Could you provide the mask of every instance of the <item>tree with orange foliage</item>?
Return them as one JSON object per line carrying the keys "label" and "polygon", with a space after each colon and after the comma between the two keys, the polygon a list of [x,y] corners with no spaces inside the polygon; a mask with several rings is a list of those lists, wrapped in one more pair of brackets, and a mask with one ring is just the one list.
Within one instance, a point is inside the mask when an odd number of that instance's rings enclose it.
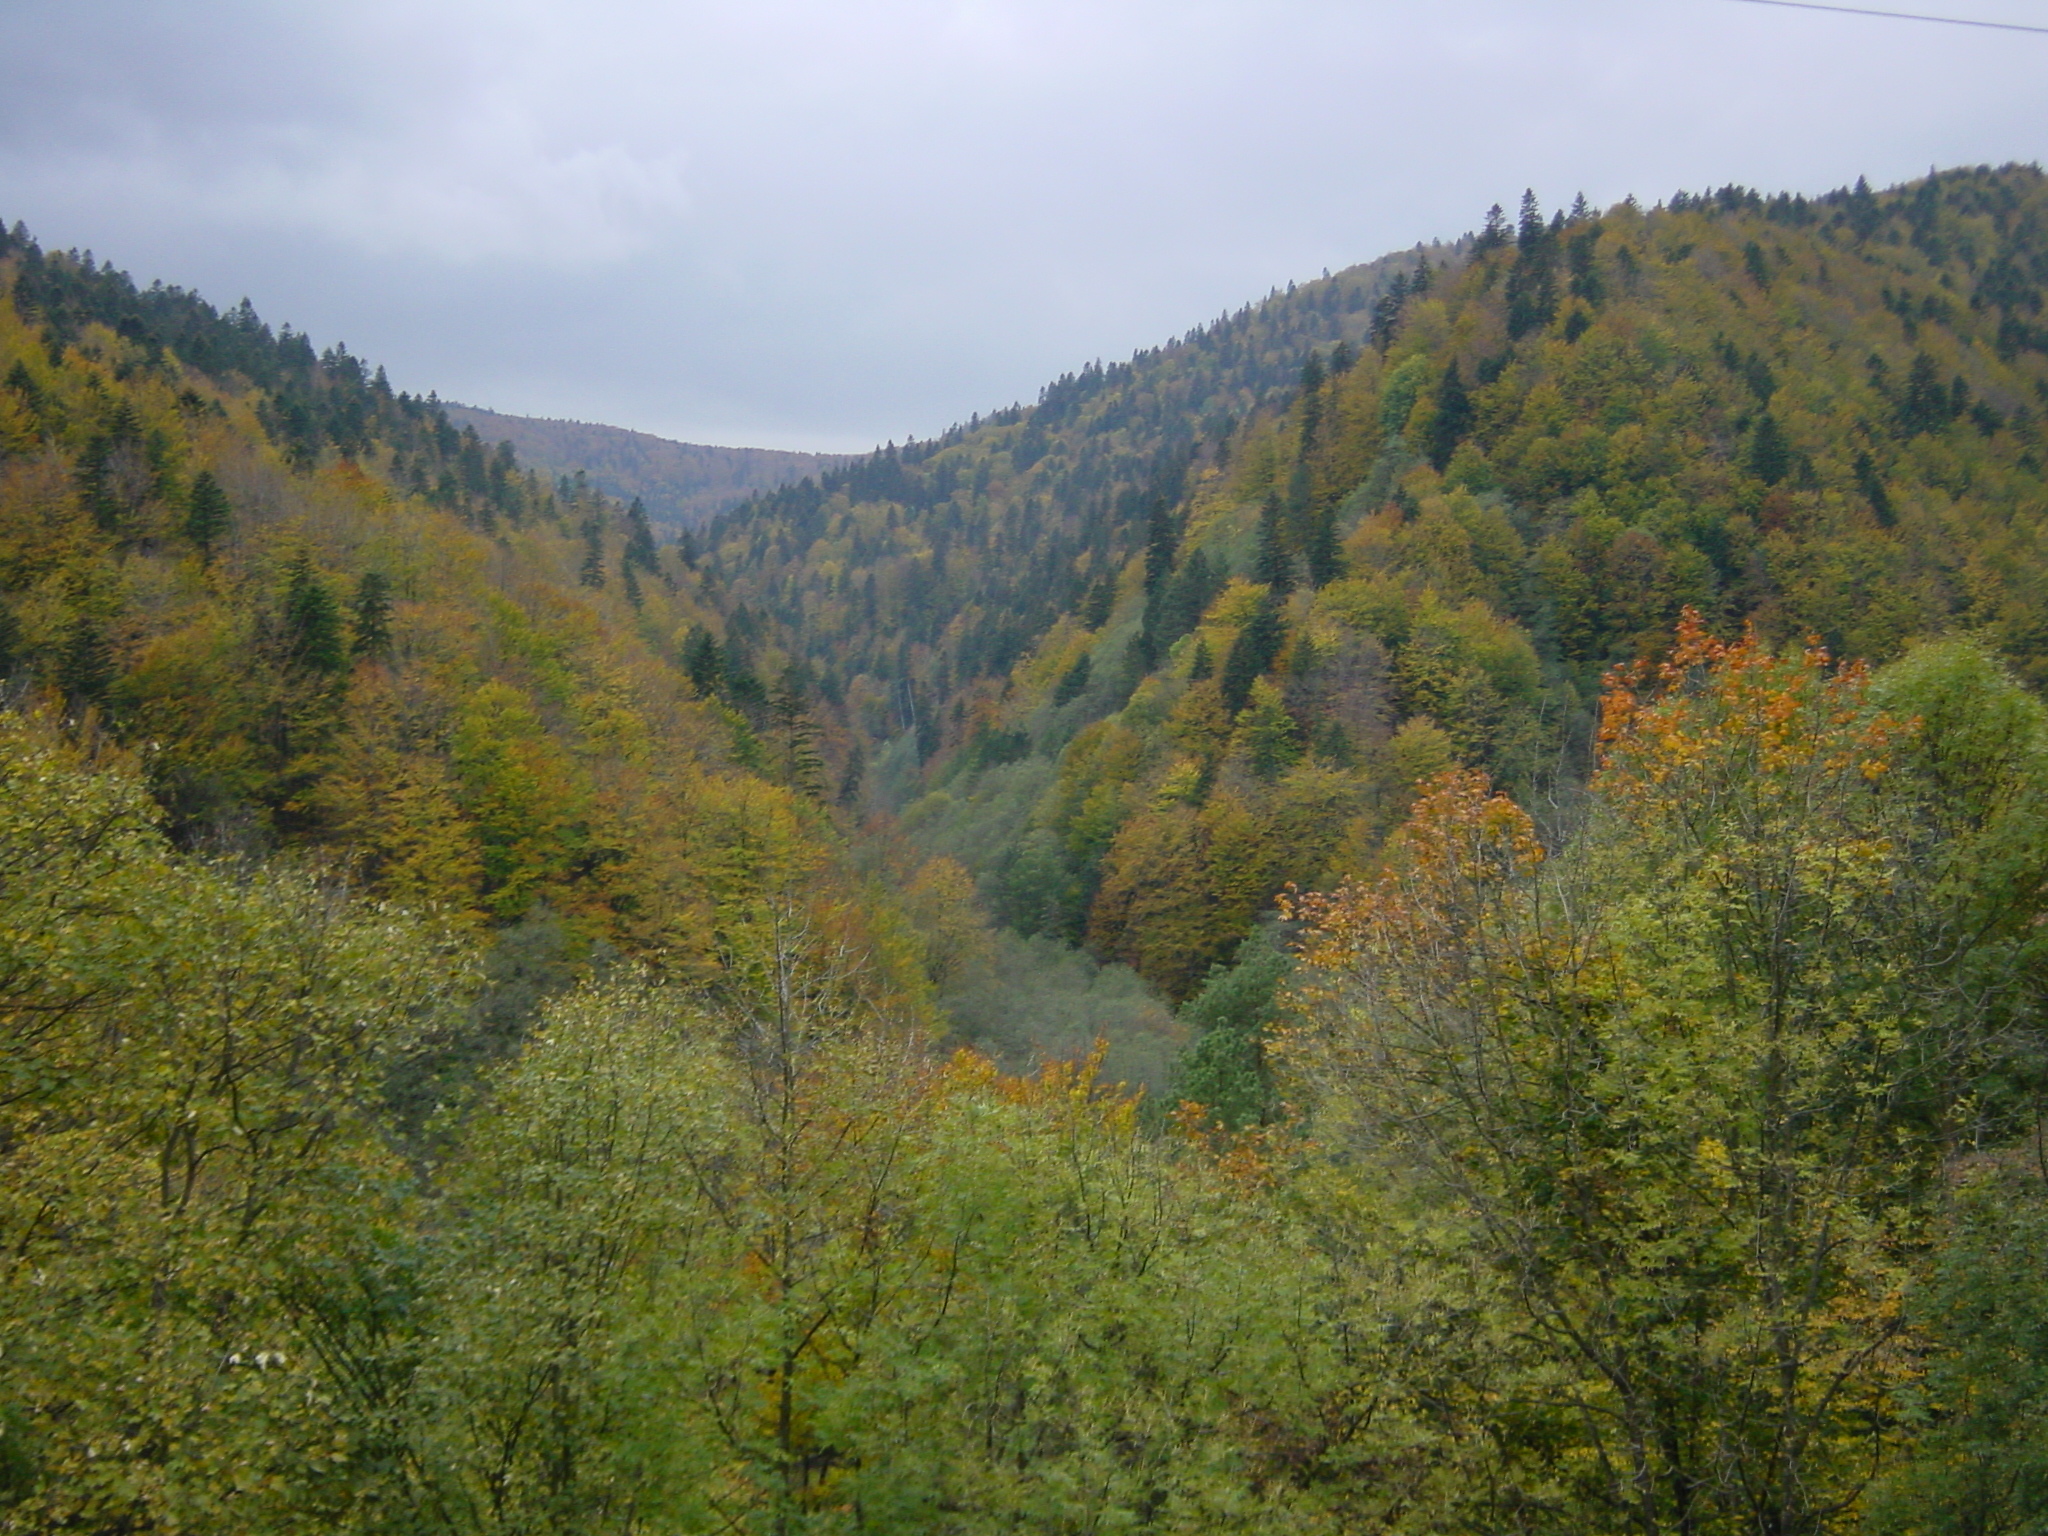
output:
{"label": "tree with orange foliage", "polygon": [[[1987,1036],[1986,986],[1957,987],[1950,852],[1927,776],[1919,723],[1878,708],[1867,671],[1818,649],[1775,655],[1754,638],[1718,641],[1688,612],[1666,661],[1610,677],[1600,728],[1601,759],[1584,823],[1546,850],[1526,812],[1465,771],[1429,783],[1378,882],[1295,904],[1311,927],[1307,996],[1317,1023],[1290,1040],[1291,1061],[1320,1091],[1322,1128],[1358,1165],[1423,1185],[1463,1215],[1475,1251],[1511,1276],[1512,1307],[1532,1350],[1518,1423],[1593,1528],[1647,1532],[1829,1532],[1853,1520],[1867,1483],[1902,1443],[1894,1394],[1915,1368],[1901,1303],[1971,1060]],[[1979,968],[2004,966],[1987,928]]]}

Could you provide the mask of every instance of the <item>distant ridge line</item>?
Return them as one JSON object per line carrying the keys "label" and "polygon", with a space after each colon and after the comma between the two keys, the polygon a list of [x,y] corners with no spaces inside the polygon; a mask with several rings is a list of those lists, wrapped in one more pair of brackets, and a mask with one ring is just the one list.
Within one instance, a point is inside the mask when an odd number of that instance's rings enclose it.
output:
{"label": "distant ridge line", "polygon": [[509,441],[522,462],[551,477],[584,473],[596,490],[623,501],[640,498],[652,521],[675,529],[698,526],[757,492],[772,490],[827,472],[852,459],[854,455],[691,443],[614,425],[573,419],[520,416],[445,400],[439,403],[455,425],[472,427],[488,441]]}

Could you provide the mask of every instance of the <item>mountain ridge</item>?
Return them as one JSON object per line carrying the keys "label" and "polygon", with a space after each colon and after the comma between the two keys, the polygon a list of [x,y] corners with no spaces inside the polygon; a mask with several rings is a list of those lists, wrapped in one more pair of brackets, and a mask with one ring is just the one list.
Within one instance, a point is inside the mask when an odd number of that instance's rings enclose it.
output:
{"label": "mountain ridge", "polygon": [[672,533],[695,527],[756,492],[774,489],[840,466],[850,455],[688,443],[610,424],[568,419],[523,416],[441,399],[440,406],[457,425],[473,427],[490,442],[510,441],[522,462],[559,477],[585,473],[594,489],[624,502],[640,499],[650,519]]}

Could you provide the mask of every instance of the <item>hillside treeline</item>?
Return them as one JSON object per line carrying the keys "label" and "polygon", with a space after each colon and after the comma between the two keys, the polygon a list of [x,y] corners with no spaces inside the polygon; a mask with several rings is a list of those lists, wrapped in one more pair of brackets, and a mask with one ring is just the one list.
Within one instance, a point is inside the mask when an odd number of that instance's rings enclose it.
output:
{"label": "hillside treeline", "polygon": [[[790,492],[728,518],[717,553],[725,622],[844,659],[835,687],[868,773],[848,801],[893,816],[916,847],[962,861],[998,921],[1129,963],[1176,1000],[1230,962],[1289,882],[1311,889],[1371,868],[1421,780],[1454,764],[1482,769],[1522,796],[1567,800],[1590,768],[1594,702],[1608,667],[1659,654],[1687,606],[1718,628],[1885,662],[1918,636],[1969,632],[2037,682],[2044,666],[2042,413],[2048,409],[2048,189],[2032,167],[1949,171],[1883,194],[1859,186],[1814,199],[1731,188],[1644,207],[1498,210],[1468,241],[1310,284],[1126,367],[1060,384],[1020,417],[876,460],[815,491],[802,517]],[[1104,502],[1078,479],[1014,499],[1079,408],[1099,416],[1065,451],[1069,474],[1140,438],[1126,422],[1161,421],[1151,479],[1126,481],[1094,543],[1057,533]],[[1182,379],[1235,377],[1255,333],[1302,341],[1279,402],[1239,390],[1240,414],[1196,415]],[[976,583],[1048,596],[991,670],[979,640],[995,610],[954,596]],[[857,638],[871,588],[880,612],[922,614],[879,659]]]}

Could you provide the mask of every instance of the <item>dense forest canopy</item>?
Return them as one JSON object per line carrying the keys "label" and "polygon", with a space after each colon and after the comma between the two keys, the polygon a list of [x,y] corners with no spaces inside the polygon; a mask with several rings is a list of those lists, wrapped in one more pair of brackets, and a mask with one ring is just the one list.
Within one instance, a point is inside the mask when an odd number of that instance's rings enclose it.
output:
{"label": "dense forest canopy", "polygon": [[844,799],[900,815],[918,847],[962,860],[1000,920],[1129,962],[1173,997],[1189,994],[1289,881],[1314,887],[1364,865],[1427,773],[1462,762],[1529,794],[1581,781],[1590,763],[1592,708],[1605,668],[1659,651],[1684,607],[1781,645],[1816,637],[1840,654],[1887,661],[1914,638],[1953,629],[1975,634],[2036,682],[2048,671],[2041,423],[2048,404],[2044,179],[2032,167],[1948,172],[1883,194],[1859,187],[1812,199],[1729,188],[1644,207],[1496,210],[1477,236],[1312,282],[1122,366],[1062,379],[1036,405],[757,501],[716,524],[701,564],[731,634],[800,656],[860,751]]}
{"label": "dense forest canopy", "polygon": [[534,472],[346,353],[11,232],[0,251],[0,1530],[125,1533],[1594,1532],[1761,1536],[2036,1531],[2048,1502],[2048,1042],[2041,1022],[2048,842],[2043,416],[2048,410],[2048,182],[2015,166],[1806,198],[1729,189],[1645,207],[1494,210],[1478,233],[1308,283],[1015,407],[766,494],[664,547],[642,508]]}

